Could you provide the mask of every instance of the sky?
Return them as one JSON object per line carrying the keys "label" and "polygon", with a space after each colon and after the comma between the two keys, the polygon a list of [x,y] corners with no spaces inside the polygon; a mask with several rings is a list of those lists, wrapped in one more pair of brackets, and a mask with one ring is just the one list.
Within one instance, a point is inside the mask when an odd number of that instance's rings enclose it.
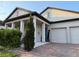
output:
{"label": "sky", "polygon": [[5,19],[16,7],[20,7],[26,9],[38,12],[39,13],[43,11],[46,7],[53,7],[65,9],[70,10],[79,11],[79,1],[0,1],[0,20],[5,20]]}

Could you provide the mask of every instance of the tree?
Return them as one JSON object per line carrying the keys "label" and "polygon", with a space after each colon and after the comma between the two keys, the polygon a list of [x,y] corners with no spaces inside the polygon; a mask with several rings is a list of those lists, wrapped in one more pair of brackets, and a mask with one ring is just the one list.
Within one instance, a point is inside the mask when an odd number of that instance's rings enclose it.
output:
{"label": "tree", "polygon": [[31,51],[34,47],[34,29],[33,18],[31,14],[30,13],[30,18],[27,22],[25,31],[24,42],[24,49],[28,51]]}

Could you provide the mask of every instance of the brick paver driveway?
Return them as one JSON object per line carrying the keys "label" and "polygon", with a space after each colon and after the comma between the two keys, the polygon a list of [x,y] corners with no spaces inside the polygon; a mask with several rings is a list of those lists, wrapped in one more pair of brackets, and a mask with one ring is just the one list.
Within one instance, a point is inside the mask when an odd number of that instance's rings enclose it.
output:
{"label": "brick paver driveway", "polygon": [[20,55],[18,56],[21,56],[30,57],[28,56],[32,57],[36,56],[37,57],[55,57],[53,56],[58,57],[73,57],[78,56],[79,58],[79,45],[73,44],[62,44],[52,43],[48,43],[44,45],[36,48],[34,49],[32,50],[34,51],[29,52],[22,50],[24,49],[15,50],[16,53]]}

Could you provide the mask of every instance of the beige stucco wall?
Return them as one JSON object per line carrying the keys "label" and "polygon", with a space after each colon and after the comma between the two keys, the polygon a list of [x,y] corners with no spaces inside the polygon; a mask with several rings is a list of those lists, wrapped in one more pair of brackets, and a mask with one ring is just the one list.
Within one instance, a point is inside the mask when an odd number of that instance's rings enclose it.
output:
{"label": "beige stucco wall", "polygon": [[79,14],[71,12],[65,11],[54,9],[50,11],[50,12],[56,16],[79,16]]}
{"label": "beige stucco wall", "polygon": [[42,14],[41,15],[46,18],[48,18],[48,12],[52,11],[50,10],[52,9],[49,9],[47,10]]}
{"label": "beige stucco wall", "polygon": [[[57,21],[64,20],[68,19],[79,18],[79,14],[71,12],[61,10],[55,9],[49,9],[43,13],[42,16],[43,16],[49,20],[50,21]],[[50,15],[50,17],[48,17],[48,12]]]}

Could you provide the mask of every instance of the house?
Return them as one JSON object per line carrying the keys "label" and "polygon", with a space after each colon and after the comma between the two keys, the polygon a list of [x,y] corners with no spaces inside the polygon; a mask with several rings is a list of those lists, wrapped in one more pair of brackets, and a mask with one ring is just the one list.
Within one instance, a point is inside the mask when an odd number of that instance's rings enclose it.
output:
{"label": "house", "polygon": [[32,14],[33,18],[34,26],[35,30],[34,34],[35,40],[35,45],[39,46],[40,45],[43,43],[49,42],[62,43],[67,43],[71,44],[69,43],[75,44],[79,44],[79,12],[68,10],[58,8],[48,7],[43,11],[40,13],[40,14],[34,11],[27,10],[22,8],[17,8],[19,7],[15,8],[11,14],[6,18],[4,22],[5,22],[5,26],[6,28],[9,27],[14,28],[12,29],[16,28],[22,32],[22,34],[21,41],[24,35],[24,29],[26,25],[27,20],[29,20],[30,13]]}
{"label": "house", "polygon": [[49,33],[50,38],[49,36],[50,42],[61,43],[75,44],[79,44],[79,12],[68,10],[61,9],[59,8],[55,8],[50,7],[46,8],[42,13],[41,11],[41,15],[47,19],[51,22],[49,26],[50,34]]}
{"label": "house", "polygon": [[5,22],[0,20],[0,29],[4,29],[5,27],[4,28],[4,23],[2,22]]}

